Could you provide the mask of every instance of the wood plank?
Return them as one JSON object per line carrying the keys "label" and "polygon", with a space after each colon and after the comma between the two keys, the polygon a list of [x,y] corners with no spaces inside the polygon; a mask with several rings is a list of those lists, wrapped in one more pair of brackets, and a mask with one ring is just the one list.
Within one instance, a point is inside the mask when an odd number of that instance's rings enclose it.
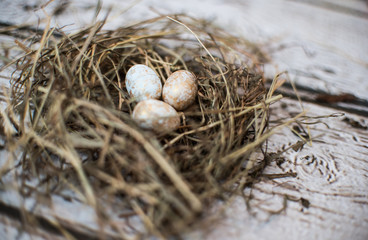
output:
{"label": "wood plank", "polygon": [[[155,16],[156,14],[147,9],[151,7],[163,14],[169,14],[183,12],[195,17],[204,17],[225,28],[230,32],[250,40],[257,44],[270,57],[271,62],[264,64],[266,76],[272,78],[275,74],[285,70],[289,72],[290,78],[300,85],[332,94],[349,93],[363,100],[368,100],[368,83],[365,79],[368,73],[368,30],[368,8],[365,2],[356,0],[346,1],[334,1],[333,6],[330,1],[309,1],[309,5],[302,1],[280,0],[269,1],[265,0],[201,1],[190,0],[180,3],[166,0],[158,2],[154,1],[143,1],[124,14],[119,14],[126,6],[114,0],[109,0],[104,2],[106,8],[114,6],[111,15],[115,19],[107,24],[111,28],[119,26],[121,22],[132,22],[141,16]],[[359,14],[353,14],[359,10]]]}
{"label": "wood plank", "polygon": [[[302,149],[297,151],[291,150],[269,166],[266,170],[264,179],[255,185],[251,193],[247,191],[248,195],[252,194],[252,198],[248,203],[248,207],[242,198],[236,198],[224,215],[213,227],[213,231],[209,233],[195,232],[197,239],[318,239],[368,239],[368,138],[367,131],[358,127],[353,127],[346,122],[346,118],[364,123],[364,128],[368,127],[368,119],[352,114],[345,114],[345,116],[325,119],[321,123],[310,126],[312,136],[318,136],[311,146],[306,146]],[[293,134],[290,129],[286,128],[281,132],[275,135],[270,140],[270,151],[282,148],[284,144],[298,141],[298,137]],[[273,113],[279,117],[287,117],[301,109],[297,101],[286,99],[275,106]],[[335,110],[311,104],[303,104],[305,108],[310,110],[308,115],[315,116],[335,114]],[[266,176],[272,174],[288,173],[288,172],[296,173],[296,177],[289,177],[270,179]]]}
{"label": "wood plank", "polygon": [[[356,0],[346,1],[334,1],[332,6],[330,1],[315,1],[279,0],[269,1],[265,0],[231,1],[204,1],[188,0],[181,3],[165,0],[159,2],[152,0],[138,2],[132,9],[125,11],[133,4],[114,0],[105,0],[101,12],[101,19],[110,9],[110,19],[105,27],[113,29],[121,26],[122,22],[127,25],[140,19],[158,16],[150,8],[163,14],[169,14],[183,12],[195,17],[201,17],[211,19],[217,24],[225,28],[230,32],[244,37],[256,43],[273,60],[264,65],[266,75],[271,78],[277,73],[285,70],[289,72],[292,80],[301,85],[332,94],[350,93],[363,100],[368,100],[368,82],[364,80],[368,73],[368,31],[368,19],[359,15],[368,15],[368,8],[365,2]],[[95,9],[90,1],[70,1],[68,10],[56,18],[52,25],[63,26],[66,31],[72,31],[91,23]],[[3,13],[0,17],[0,21],[7,21],[24,22],[24,16],[30,17],[34,24],[42,14],[41,10],[28,11],[20,10],[23,14],[18,21],[13,16],[12,3],[9,11]],[[49,6],[50,13],[57,5],[54,3]],[[37,4],[37,1],[27,1],[28,5]],[[353,14],[359,10],[360,14]],[[45,25],[41,22],[40,27]]]}
{"label": "wood plank", "polygon": [[[292,150],[282,156],[282,162],[274,162],[265,170],[265,175],[260,182],[255,185],[251,193],[252,197],[248,209],[242,198],[236,198],[226,211],[222,221],[217,221],[212,232],[200,231],[189,234],[186,239],[251,239],[256,237],[262,239],[288,239],[303,238],[324,239],[328,237],[336,239],[365,239],[368,233],[368,166],[368,138],[366,132],[368,125],[368,119],[354,114],[346,114],[335,118],[324,119],[321,123],[310,126],[312,136],[317,137],[312,146],[306,146],[302,149],[297,151]],[[77,201],[64,201],[59,197],[55,196],[48,200],[48,204],[38,203],[34,209],[35,199],[29,198],[25,204],[27,209],[37,215],[50,220],[56,215],[61,224],[69,230],[73,226],[76,236],[87,236],[91,233],[96,235],[98,231],[98,226],[93,210]],[[300,139],[286,127],[283,131],[273,136],[269,142],[270,152],[275,151],[296,142]],[[274,119],[288,117],[300,111],[299,103],[291,99],[286,99],[273,108]],[[333,109],[304,103],[304,108],[309,110],[309,116],[331,115],[337,112]],[[0,193],[0,201],[9,207],[18,208],[22,205],[13,200],[18,197],[12,197],[9,190]],[[287,173],[296,173],[296,177],[270,178],[273,174]],[[361,122],[361,126],[351,125],[346,119]],[[13,232],[4,227],[3,235],[12,236]],[[249,189],[245,194],[250,194]]]}
{"label": "wood plank", "polygon": [[[161,1],[149,0],[139,2],[134,8],[121,15],[131,3],[114,0],[105,0],[102,10],[103,14],[114,5],[107,27],[112,28],[156,15],[149,7],[166,14],[184,12],[196,17],[205,17],[226,28],[231,32],[252,40],[266,52],[272,61],[264,65],[267,77],[272,78],[276,72],[287,70],[291,77],[300,87],[300,93],[305,102],[303,107],[310,110],[308,114],[315,116],[328,115],[341,111],[346,115],[333,118],[323,119],[321,123],[309,126],[312,134],[317,137],[312,145],[296,151],[292,150],[270,165],[267,169],[261,181],[255,184],[253,192],[246,191],[247,196],[252,194],[252,198],[248,203],[248,208],[243,198],[235,198],[233,202],[209,232],[202,229],[186,235],[187,239],[360,239],[368,239],[368,139],[367,135],[368,123],[367,111],[368,91],[368,53],[368,26],[366,2],[357,0],[319,1],[279,0],[269,1],[263,0],[201,1],[189,0],[182,2],[165,0]],[[73,235],[88,237],[98,236],[99,226],[92,208],[77,201],[67,201],[59,196],[51,196],[47,204],[35,204],[36,199],[31,198],[26,201],[26,210],[38,218],[50,223],[56,217],[65,228],[79,230]],[[0,204],[4,207],[0,212],[0,239],[13,239],[19,235],[18,229],[22,228],[19,217],[10,217],[9,208],[20,209],[22,205],[13,194],[11,189],[0,190]],[[71,0],[67,11],[58,16],[53,23],[62,26],[69,25],[65,29],[71,31],[91,22],[94,12],[91,2],[86,0],[77,1]],[[0,8],[10,7],[10,11],[1,11],[0,21],[12,20],[17,23],[22,23],[28,20],[36,23],[41,11],[18,8],[24,1],[0,1]],[[286,99],[274,106],[273,118],[289,117],[301,110],[290,87],[279,90],[295,99]],[[299,140],[288,128],[270,138],[270,151],[275,151],[281,148],[283,144],[291,144]],[[26,229],[19,239],[29,239],[64,238],[46,226],[36,232]],[[355,101],[326,103],[321,107],[317,97],[324,93],[337,94],[348,93],[356,96]],[[275,174],[292,173],[294,177],[272,178]],[[123,226],[127,223],[116,217],[116,225]],[[112,205],[107,211],[119,213]],[[30,5],[40,2],[32,0],[26,3]],[[48,9],[52,12],[56,5],[50,5]],[[110,228],[106,230],[116,237]],[[139,225],[136,219],[134,224]]]}

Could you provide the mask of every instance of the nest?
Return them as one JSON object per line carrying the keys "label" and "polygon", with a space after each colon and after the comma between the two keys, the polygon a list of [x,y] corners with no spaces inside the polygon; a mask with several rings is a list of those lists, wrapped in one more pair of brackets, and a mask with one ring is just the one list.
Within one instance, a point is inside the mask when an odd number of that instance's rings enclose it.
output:
{"label": "nest", "polygon": [[[37,192],[64,196],[69,195],[93,206],[103,225],[112,225],[113,218],[104,211],[109,206],[115,209],[117,215],[127,211],[125,218],[138,216],[146,228],[142,231],[158,236],[167,236],[181,233],[200,217],[211,204],[219,199],[226,199],[255,180],[265,165],[264,161],[256,162],[248,160],[251,153],[262,150],[262,143],[268,138],[268,109],[270,104],[278,99],[265,89],[262,74],[258,69],[255,60],[260,59],[256,52],[250,53],[244,52],[245,42],[236,38],[206,22],[176,15],[175,18],[160,17],[111,31],[102,29],[103,21],[74,34],[67,35],[56,29],[47,29],[37,43],[40,48],[29,52],[17,62],[17,71],[12,80],[11,99],[7,111],[7,122],[15,129],[8,137],[8,143],[14,145],[13,149],[21,149],[22,155],[19,164],[22,168],[22,179],[37,179]],[[135,64],[144,64],[154,69],[164,82],[173,71],[186,68],[198,77],[198,95],[194,104],[181,113],[181,127],[174,132],[156,133],[141,129],[132,119],[131,115],[136,103],[127,93],[124,81],[127,70]]]}

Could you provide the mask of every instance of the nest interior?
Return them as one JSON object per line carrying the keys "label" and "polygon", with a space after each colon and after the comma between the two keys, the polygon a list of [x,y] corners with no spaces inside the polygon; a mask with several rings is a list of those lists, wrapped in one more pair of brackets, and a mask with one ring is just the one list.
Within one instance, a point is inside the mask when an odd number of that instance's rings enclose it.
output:
{"label": "nest interior", "polygon": [[[8,139],[22,154],[19,165],[22,169],[22,179],[38,179],[36,186],[38,193],[65,195],[72,192],[72,196],[93,206],[101,220],[101,224],[108,225],[113,221],[106,214],[106,208],[113,207],[118,216],[120,211],[128,211],[142,219],[148,233],[164,236],[180,233],[201,216],[205,209],[218,199],[225,199],[254,179],[264,163],[254,164],[249,161],[250,154],[261,148],[268,132],[268,108],[273,99],[271,94],[266,92],[263,76],[254,63],[257,53],[243,52],[245,42],[204,21],[182,16],[176,16],[181,22],[163,17],[148,20],[134,25],[113,30],[103,30],[103,21],[76,33],[67,35],[56,29],[47,29],[37,43],[40,48],[29,52],[17,62],[17,69],[12,80],[11,101],[7,110],[8,117],[15,130]],[[155,70],[163,83],[174,70],[186,69],[194,73],[198,80],[198,95],[194,104],[182,112],[180,128],[174,132],[156,133],[141,129],[130,117],[136,103],[127,93],[124,81],[127,70],[135,64],[145,64]],[[23,180],[21,186],[25,188],[30,185]]]}

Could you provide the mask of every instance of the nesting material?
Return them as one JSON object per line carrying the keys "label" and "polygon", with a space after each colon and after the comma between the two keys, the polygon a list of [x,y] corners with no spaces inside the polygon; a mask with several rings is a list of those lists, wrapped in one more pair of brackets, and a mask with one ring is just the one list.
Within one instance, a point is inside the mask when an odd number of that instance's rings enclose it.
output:
{"label": "nesting material", "polygon": [[[100,229],[114,229],[121,234],[127,229],[116,225],[115,218],[128,218],[138,216],[146,227],[142,234],[151,234],[162,237],[180,233],[192,226],[213,202],[229,197],[249,185],[263,168],[264,162],[256,163],[249,161],[250,154],[260,148],[269,135],[268,124],[268,105],[280,98],[272,96],[272,89],[266,94],[262,72],[258,72],[256,55],[245,51],[246,42],[204,21],[176,15],[184,24],[163,17],[147,20],[135,25],[107,31],[102,30],[103,22],[82,31],[59,38],[53,36],[54,29],[48,29],[38,43],[40,48],[29,53],[17,62],[18,70],[12,80],[12,98],[6,114],[16,133],[8,135],[8,144],[13,144],[12,149],[21,149],[23,154],[18,166],[22,166],[22,179],[38,182],[36,194],[70,195],[70,201],[83,201],[94,206],[100,217]],[[181,126],[177,128],[178,118],[174,117],[175,123],[166,131],[152,131],[145,129],[149,124],[140,122],[137,112],[145,102],[137,103],[131,89],[129,69],[137,63],[152,68],[151,75],[155,80],[154,71],[163,82],[170,83],[170,75],[179,70],[188,70],[196,76],[196,85],[190,84],[194,93],[183,106],[173,106],[182,111]],[[163,127],[162,122],[173,120],[159,119],[158,128]],[[19,187],[28,190],[25,183]],[[164,91],[164,100],[169,96]],[[107,212],[117,214],[108,216]],[[151,115],[143,111],[146,117]]]}

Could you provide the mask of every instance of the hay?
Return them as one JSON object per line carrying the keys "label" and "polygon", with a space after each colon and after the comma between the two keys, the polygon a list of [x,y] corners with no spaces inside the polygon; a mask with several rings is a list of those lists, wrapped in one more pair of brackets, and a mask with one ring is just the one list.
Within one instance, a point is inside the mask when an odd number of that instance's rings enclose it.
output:
{"label": "hay", "polygon": [[[46,29],[38,44],[38,49],[29,52],[17,62],[17,70],[12,81],[11,103],[2,115],[3,124],[9,150],[21,149],[22,155],[20,163],[23,179],[39,179],[36,191],[48,194],[65,194],[66,190],[74,192],[74,197],[86,202],[95,208],[102,225],[109,225],[114,229],[113,221],[104,213],[104,204],[114,201],[131,215],[138,215],[144,223],[148,233],[161,237],[181,233],[190,227],[214,201],[227,198],[255,179],[263,169],[264,162],[258,163],[247,161],[253,152],[262,150],[262,144],[272,132],[268,127],[268,109],[270,104],[281,97],[272,95],[277,84],[272,85],[271,90],[266,92],[262,75],[257,66],[257,53],[244,53],[246,42],[236,38],[206,22],[183,16],[176,16],[171,18],[160,17],[111,31],[102,30],[103,22],[99,22],[87,29],[68,35],[56,29]],[[170,73],[179,69],[187,69],[195,73],[199,82],[198,96],[195,103],[181,114],[182,125],[177,131],[158,134],[140,129],[130,116],[136,104],[128,95],[124,86],[124,76],[131,66],[138,63],[147,65],[154,69],[164,82]]]}

